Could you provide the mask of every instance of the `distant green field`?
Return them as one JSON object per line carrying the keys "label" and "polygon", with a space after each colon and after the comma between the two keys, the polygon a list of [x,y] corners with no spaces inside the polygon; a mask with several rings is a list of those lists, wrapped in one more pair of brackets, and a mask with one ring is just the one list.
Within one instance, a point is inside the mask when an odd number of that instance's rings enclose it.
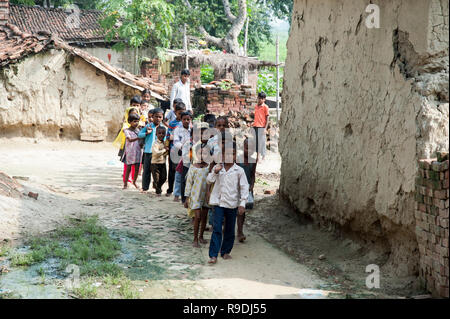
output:
{"label": "distant green field", "polygon": [[[276,39],[276,34],[274,34],[273,37],[273,43],[268,42],[264,45],[264,49],[262,49],[259,55],[259,60],[271,61],[275,62],[276,60],[276,47],[275,43]],[[279,50],[280,58],[280,62],[284,62],[286,60],[287,52],[287,47],[288,33],[286,32],[282,32],[284,33],[279,33],[279,39],[280,45]]]}

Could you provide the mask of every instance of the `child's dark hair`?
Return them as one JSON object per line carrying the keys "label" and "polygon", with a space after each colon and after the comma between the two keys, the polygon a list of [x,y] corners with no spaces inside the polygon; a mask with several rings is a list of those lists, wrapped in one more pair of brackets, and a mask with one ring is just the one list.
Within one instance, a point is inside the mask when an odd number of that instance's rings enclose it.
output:
{"label": "child's dark hair", "polygon": [[180,103],[183,103],[183,100],[179,98],[175,98],[173,102],[174,105],[176,105]]}
{"label": "child's dark hair", "polygon": [[150,90],[148,89],[144,89],[141,93],[142,94],[140,95],[151,94]]}
{"label": "child's dark hair", "polygon": [[191,112],[187,111],[182,113],[181,114],[181,118],[185,117],[183,116],[189,116],[192,120],[192,116]]}
{"label": "child's dark hair", "polygon": [[186,106],[184,102],[179,102],[175,107],[175,111],[186,110]]}
{"label": "child's dark hair", "polygon": [[128,123],[130,123],[134,121],[139,121],[140,119],[140,117],[136,114],[130,114],[128,118]]}
{"label": "child's dark hair", "polygon": [[160,131],[164,131],[164,134],[166,132],[166,128],[163,126],[158,126],[156,130],[156,132]]}
{"label": "child's dark hair", "polygon": [[205,114],[203,118],[203,122],[210,123],[214,124],[212,125],[214,126],[216,122],[216,118],[214,114]]}
{"label": "child's dark hair", "polygon": [[225,122],[227,126],[229,125],[229,121],[227,116],[220,116],[216,119],[216,123],[220,121],[225,121]]}
{"label": "child's dark hair", "polygon": [[154,108],[153,110],[153,114],[160,113],[164,114],[163,110],[160,108]]}
{"label": "child's dark hair", "polygon": [[132,108],[130,108],[128,112],[129,115],[133,112],[139,113],[138,109],[134,107]]}
{"label": "child's dark hair", "polygon": [[150,109],[148,112],[149,116],[151,114],[152,116],[155,112],[154,113],[155,109],[154,109]]}
{"label": "child's dark hair", "polygon": [[190,73],[189,69],[183,69],[181,72],[181,76],[186,75],[190,75]]}
{"label": "child's dark hair", "polygon": [[267,98],[265,97],[267,97],[265,92],[262,92],[258,93],[258,98],[265,99]]}
{"label": "child's dark hair", "polygon": [[141,98],[137,95],[136,95],[131,99],[130,104],[130,105],[133,104],[141,104]]}
{"label": "child's dark hair", "polygon": [[142,99],[140,104],[142,104],[140,105],[147,103],[147,104],[151,103],[147,100]]}

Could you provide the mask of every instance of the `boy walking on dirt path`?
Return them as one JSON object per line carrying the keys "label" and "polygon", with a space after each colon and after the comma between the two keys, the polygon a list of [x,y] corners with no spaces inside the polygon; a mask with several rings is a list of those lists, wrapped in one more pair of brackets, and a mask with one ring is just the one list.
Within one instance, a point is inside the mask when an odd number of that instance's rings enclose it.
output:
{"label": "boy walking on dirt path", "polygon": [[269,107],[265,103],[266,99],[266,95],[263,91],[258,94],[258,101],[254,111],[254,121],[253,126],[255,130],[256,140],[256,147],[259,160],[259,154],[261,154],[261,160],[265,160],[264,159],[266,152],[266,132],[268,127],[269,121]]}
{"label": "boy walking on dirt path", "polygon": [[[237,214],[242,215],[245,213],[245,207],[249,192],[249,185],[244,170],[236,164],[236,142],[226,144],[222,140],[222,160],[223,164],[216,164],[207,178],[207,182],[211,184],[215,183],[210,198],[209,205],[215,206],[213,228],[209,250],[209,255],[210,259],[207,263],[216,264],[219,252],[224,259],[232,259],[230,254],[234,244],[235,236],[235,227]],[[226,148],[232,148],[233,152],[233,161],[226,161]],[[225,219],[225,226],[222,234],[222,224]]]}
{"label": "boy walking on dirt path", "polygon": [[147,192],[149,189],[151,181],[151,174],[152,152],[152,147],[156,139],[156,128],[160,125],[163,118],[163,113],[162,109],[158,108],[153,110],[152,122],[147,124],[139,133],[138,138],[145,139],[143,161],[142,187],[142,192]]}

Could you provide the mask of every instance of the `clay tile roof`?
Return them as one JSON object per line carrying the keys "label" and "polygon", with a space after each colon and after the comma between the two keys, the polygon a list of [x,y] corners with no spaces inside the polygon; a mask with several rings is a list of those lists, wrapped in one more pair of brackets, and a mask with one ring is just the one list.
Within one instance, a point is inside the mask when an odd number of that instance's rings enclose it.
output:
{"label": "clay tile roof", "polygon": [[8,23],[18,26],[21,31],[32,33],[37,33],[41,31],[46,31],[56,35],[63,40],[70,43],[79,42],[104,42],[103,31],[98,21],[101,16],[101,11],[93,10],[80,10],[80,21],[79,28],[71,28],[70,23],[66,23],[66,21],[73,11],[60,8],[45,8],[37,6],[26,6],[10,4],[10,13]]}
{"label": "clay tile roof", "polygon": [[99,59],[85,51],[71,46],[54,35],[46,33],[31,34],[20,31],[18,27],[8,23],[5,25],[0,25],[0,67],[12,64],[29,55],[38,53],[51,48],[61,49],[71,54],[79,57],[99,70],[112,77],[124,84],[139,90],[147,88],[151,91],[152,96],[162,100],[166,100],[167,92],[166,88],[162,85],[154,82],[148,78],[134,75],[122,69],[114,67],[100,59]]}

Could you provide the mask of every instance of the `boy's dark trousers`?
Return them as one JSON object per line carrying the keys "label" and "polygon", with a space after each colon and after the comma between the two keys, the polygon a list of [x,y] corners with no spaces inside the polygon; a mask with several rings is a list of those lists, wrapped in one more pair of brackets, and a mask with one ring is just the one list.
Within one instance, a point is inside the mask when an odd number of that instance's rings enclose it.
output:
{"label": "boy's dark trousers", "polygon": [[142,182],[142,190],[144,191],[148,191],[149,189],[150,184],[151,180],[151,165],[152,153],[144,153],[143,158],[143,163]]}
{"label": "boy's dark trousers", "polygon": [[186,179],[189,169],[190,168],[183,165],[182,179],[181,184],[181,196],[182,202],[183,204],[186,200],[185,193],[186,182]]}
{"label": "boy's dark trousers", "polygon": [[151,170],[153,178],[153,183],[154,187],[156,190],[156,194],[161,194],[162,192],[162,187],[166,181],[167,179],[167,174],[166,165],[165,163],[163,164],[151,164]]}
{"label": "boy's dark trousers", "polygon": [[[235,227],[238,208],[230,209],[218,206],[214,208],[213,220],[213,232],[211,238],[209,250],[209,258],[218,257],[219,251],[222,257],[226,254],[230,254],[234,244],[235,236]],[[225,222],[224,232],[222,235],[222,227],[224,218]],[[221,241],[223,236],[223,242]]]}
{"label": "boy's dark trousers", "polygon": [[168,182],[168,187],[167,194],[172,194],[173,192],[175,177],[176,171],[176,167],[177,165],[171,161],[170,154],[169,155],[169,163]]}

